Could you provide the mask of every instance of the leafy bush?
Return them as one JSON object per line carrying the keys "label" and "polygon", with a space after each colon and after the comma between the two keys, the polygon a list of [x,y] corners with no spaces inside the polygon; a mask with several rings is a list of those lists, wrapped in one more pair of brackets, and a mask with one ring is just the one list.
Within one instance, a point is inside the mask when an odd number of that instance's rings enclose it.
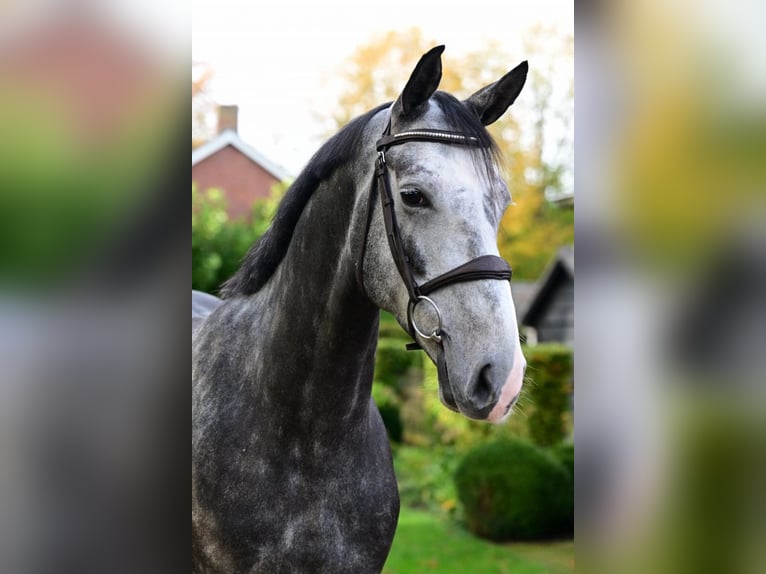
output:
{"label": "leafy bush", "polygon": [[572,440],[565,440],[554,447],[550,449],[551,453],[564,467],[568,471],[569,484],[568,488],[564,491],[567,497],[562,504],[561,529],[563,534],[572,535],[574,531],[574,444]]}
{"label": "leafy bush", "polygon": [[453,515],[457,509],[457,496],[452,478],[460,459],[453,448],[436,446],[429,448],[401,445],[394,448],[394,461],[401,503],[404,507],[426,510],[432,513]]}
{"label": "leafy bush", "polygon": [[526,348],[524,352],[528,362],[527,376],[529,380],[527,387],[531,405],[528,420],[530,438],[538,445],[549,446],[560,443],[568,431],[566,417],[570,409],[570,398],[572,391],[573,361],[573,352],[571,348],[553,344],[546,344]]}
{"label": "leafy bush", "polygon": [[408,339],[389,314],[382,314],[380,337],[377,348],[373,392],[373,396],[383,419],[392,442],[401,443],[404,438],[404,431],[408,424],[402,411],[410,401],[412,389],[422,384],[422,354],[405,351],[405,345]]}
{"label": "leafy bush", "polygon": [[551,452],[554,456],[567,470],[571,476],[574,476],[574,443],[570,440],[566,440],[551,448]]}
{"label": "leafy bush", "polygon": [[375,380],[390,386],[400,392],[407,378],[411,376],[417,376],[420,380],[423,361],[422,353],[407,351],[404,346],[406,339],[385,336],[379,339],[376,356],[375,375]]}
{"label": "leafy bush", "polygon": [[394,390],[387,386],[378,382],[373,382],[372,395],[387,431],[389,440],[394,443],[401,443],[404,429],[401,414],[401,400],[397,395]]}
{"label": "leafy bush", "polygon": [[525,540],[549,538],[565,534],[563,524],[569,510],[566,506],[571,500],[571,480],[565,467],[549,453],[531,443],[520,440],[505,439],[482,445],[469,452],[460,463],[455,474],[455,483],[459,500],[462,504],[467,528],[478,536],[497,541],[512,540]]}
{"label": "leafy bush", "polygon": [[226,199],[220,190],[212,188],[200,192],[193,183],[192,188],[192,288],[215,294],[223,282],[234,274],[247,250],[266,230],[277,208],[279,199],[284,191],[284,184],[276,185],[269,199],[258,199],[254,201],[250,219],[229,220],[226,210]]}

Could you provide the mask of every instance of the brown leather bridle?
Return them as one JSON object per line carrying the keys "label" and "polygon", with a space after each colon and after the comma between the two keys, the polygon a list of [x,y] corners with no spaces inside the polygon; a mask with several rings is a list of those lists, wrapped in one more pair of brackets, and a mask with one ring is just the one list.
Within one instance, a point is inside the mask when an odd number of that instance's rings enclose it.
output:
{"label": "brown leather bridle", "polygon": [[[409,299],[407,312],[408,332],[415,342],[407,345],[408,350],[422,349],[415,336],[441,344],[443,333],[441,313],[437,305],[428,295],[442,288],[455,283],[480,280],[511,280],[512,270],[506,261],[496,255],[483,255],[476,258],[420,285],[415,279],[410,260],[403,248],[400,231],[397,221],[389,173],[385,153],[390,147],[408,142],[431,142],[472,147],[482,147],[477,138],[454,132],[432,129],[413,129],[391,135],[390,119],[381,137],[375,144],[378,155],[376,163],[376,175],[369,197],[367,220],[362,258],[359,269],[363,269],[366,240],[372,215],[375,190],[379,188],[383,216],[389,247],[398,271],[408,291]],[[438,325],[428,334],[420,330],[413,316],[416,306],[423,302],[428,303],[435,311]]]}

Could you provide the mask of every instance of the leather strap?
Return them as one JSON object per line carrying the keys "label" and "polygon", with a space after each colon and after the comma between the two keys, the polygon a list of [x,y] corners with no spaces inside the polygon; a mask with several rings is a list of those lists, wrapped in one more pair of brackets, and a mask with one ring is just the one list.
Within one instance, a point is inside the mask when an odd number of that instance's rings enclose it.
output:
{"label": "leather strap", "polygon": [[510,280],[512,276],[512,270],[506,261],[496,255],[482,255],[419,286],[419,290],[422,295],[427,295],[437,290],[454,283],[481,280]]}
{"label": "leather strap", "polygon": [[385,163],[385,157],[381,154],[378,159],[376,170],[384,222],[389,247],[400,275],[406,287],[411,300],[416,300],[420,294],[418,286],[413,274],[410,260],[404,251],[401,240],[395,210],[394,201]]}
{"label": "leather strap", "polygon": [[444,143],[455,145],[464,145],[478,148],[479,144],[477,138],[443,130],[427,129],[416,130],[416,129],[391,135],[389,123],[385,133],[376,143],[376,150],[380,152],[385,150],[394,145],[412,141]]}

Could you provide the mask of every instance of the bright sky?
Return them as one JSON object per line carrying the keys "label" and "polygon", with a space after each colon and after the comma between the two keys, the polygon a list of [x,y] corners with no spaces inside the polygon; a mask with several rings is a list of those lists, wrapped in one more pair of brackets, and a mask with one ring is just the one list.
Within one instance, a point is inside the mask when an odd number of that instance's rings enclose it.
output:
{"label": "bright sky", "polygon": [[[521,60],[525,58],[518,43],[525,30],[537,23],[555,27],[565,33],[573,33],[573,0],[393,0],[336,0],[311,2],[307,0],[192,0],[192,58],[210,64],[215,72],[210,94],[217,102],[239,105],[239,132],[244,139],[272,160],[296,174],[323,141],[323,125],[317,121],[317,114],[332,112],[331,78],[358,46],[387,31],[419,27],[426,36],[446,45],[448,53],[459,54],[484,47],[490,39],[499,41]],[[509,62],[509,69],[519,62]]]}

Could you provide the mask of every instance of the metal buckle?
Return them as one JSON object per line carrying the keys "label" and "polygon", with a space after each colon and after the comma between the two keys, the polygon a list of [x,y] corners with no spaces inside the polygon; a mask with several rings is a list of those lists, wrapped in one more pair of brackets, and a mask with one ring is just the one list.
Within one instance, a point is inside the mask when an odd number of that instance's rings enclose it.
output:
{"label": "metal buckle", "polygon": [[[416,300],[410,300],[408,304],[408,321],[414,330],[421,338],[439,343],[442,341],[441,333],[442,329],[442,317],[439,309],[433,300],[426,296],[419,295]],[[414,312],[417,305],[424,300],[431,305],[436,314],[438,324],[436,328],[428,335],[421,331],[417,325],[414,318]]]}

